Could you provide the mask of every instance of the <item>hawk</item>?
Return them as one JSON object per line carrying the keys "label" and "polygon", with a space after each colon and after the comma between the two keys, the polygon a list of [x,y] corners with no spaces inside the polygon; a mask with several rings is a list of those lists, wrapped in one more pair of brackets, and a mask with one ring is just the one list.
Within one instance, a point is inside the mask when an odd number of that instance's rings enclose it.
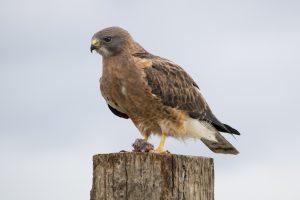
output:
{"label": "hawk", "polygon": [[160,136],[160,145],[152,152],[157,153],[165,153],[164,146],[166,137],[172,137],[180,139],[192,138],[201,140],[209,149],[216,153],[231,154],[239,154],[238,150],[223,137],[219,132],[241,135],[238,131],[230,126],[219,121],[212,112],[201,93],[198,86],[188,73],[175,63],[167,59],[152,54],[146,51],[142,46],[137,43],[127,31],[119,27],[108,27],[94,34],[91,40],[91,52],[94,50],[102,56],[103,71],[100,80],[100,87],[101,93],[112,113],[119,117],[131,120],[147,141],[151,134],[155,134]]}

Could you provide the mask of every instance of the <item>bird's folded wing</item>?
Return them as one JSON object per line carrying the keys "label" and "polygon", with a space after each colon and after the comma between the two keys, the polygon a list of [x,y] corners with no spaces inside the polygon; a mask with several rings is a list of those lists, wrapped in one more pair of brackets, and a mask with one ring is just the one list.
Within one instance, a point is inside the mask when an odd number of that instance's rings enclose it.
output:
{"label": "bird's folded wing", "polygon": [[134,56],[143,59],[147,59],[151,60],[152,66],[144,68],[145,78],[147,83],[151,90],[152,94],[158,97],[164,105],[184,111],[191,117],[197,119],[205,121],[210,123],[218,130],[224,132],[230,132],[225,125],[220,122],[213,114],[205,100],[201,94],[199,88],[192,78],[179,66],[172,62],[166,59],[146,53],[142,53],[134,54]]}

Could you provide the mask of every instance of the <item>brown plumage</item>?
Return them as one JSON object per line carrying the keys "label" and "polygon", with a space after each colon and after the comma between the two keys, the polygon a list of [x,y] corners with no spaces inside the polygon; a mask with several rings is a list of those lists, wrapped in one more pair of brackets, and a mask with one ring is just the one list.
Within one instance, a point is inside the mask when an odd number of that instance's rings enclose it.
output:
{"label": "brown plumage", "polygon": [[96,33],[92,39],[91,51],[96,50],[103,58],[103,71],[100,83],[101,92],[107,103],[111,111],[116,115],[123,118],[130,118],[141,133],[147,139],[150,134],[157,134],[162,136],[160,145],[155,152],[160,153],[164,151],[163,148],[165,136],[171,136],[177,138],[194,138],[202,140],[206,146],[216,153],[237,154],[238,152],[218,131],[239,135],[239,132],[228,125],[221,123],[213,114],[200,92],[199,88],[192,78],[178,65],[166,59],[150,54],[137,43],[133,39],[127,31],[118,27],[110,27]]}

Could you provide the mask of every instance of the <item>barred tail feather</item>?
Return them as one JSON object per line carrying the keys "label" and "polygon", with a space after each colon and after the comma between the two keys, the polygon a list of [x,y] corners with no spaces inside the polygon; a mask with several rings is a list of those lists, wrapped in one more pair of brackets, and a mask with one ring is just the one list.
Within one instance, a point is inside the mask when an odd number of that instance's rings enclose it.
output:
{"label": "barred tail feather", "polygon": [[201,141],[212,151],[216,153],[229,154],[233,154],[235,155],[239,153],[239,151],[230,143],[218,132],[217,131],[215,135],[217,142],[215,141],[210,140],[203,138],[201,138]]}

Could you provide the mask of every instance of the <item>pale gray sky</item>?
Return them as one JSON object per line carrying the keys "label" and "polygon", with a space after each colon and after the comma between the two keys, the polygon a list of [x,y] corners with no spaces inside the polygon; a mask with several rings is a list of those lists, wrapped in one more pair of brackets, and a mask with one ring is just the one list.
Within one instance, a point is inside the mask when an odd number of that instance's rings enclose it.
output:
{"label": "pale gray sky", "polygon": [[[215,198],[219,200],[240,199],[247,200],[260,199],[265,200],[300,199],[297,182],[300,176],[299,144],[300,136],[298,129],[300,106],[300,11],[300,1],[183,1],[165,0],[143,1],[134,0],[130,1],[38,0],[19,1],[15,0],[2,0],[0,10],[0,93],[0,199],[11,200],[22,199],[26,200],[41,199],[47,200],[88,199],[92,181],[92,154],[115,152],[123,149],[130,150],[134,139],[141,136],[130,121],[118,118],[111,113],[100,95],[98,81],[101,71],[101,59],[98,55],[89,53],[90,39],[94,32],[106,27],[118,25],[128,30],[143,47],[152,53],[168,58],[181,65],[196,80],[214,113],[222,122],[230,124],[243,134],[236,139],[226,136],[241,152],[238,156],[227,156],[214,154],[198,141],[189,140],[184,143],[171,139],[167,140],[166,148],[173,153],[213,157],[215,161]],[[151,139],[156,146],[160,140],[155,137]]]}

